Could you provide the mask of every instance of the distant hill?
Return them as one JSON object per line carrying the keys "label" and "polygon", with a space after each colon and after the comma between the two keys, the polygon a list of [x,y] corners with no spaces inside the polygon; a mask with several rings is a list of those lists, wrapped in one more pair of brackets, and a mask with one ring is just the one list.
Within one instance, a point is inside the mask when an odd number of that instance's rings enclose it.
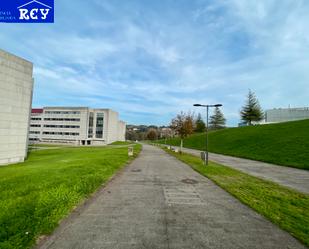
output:
{"label": "distant hill", "polygon": [[[309,119],[299,121],[262,125],[223,129],[223,130],[214,131],[209,133],[209,151],[212,152],[240,157],[268,162],[276,164],[309,170]],[[184,140],[184,147],[202,150],[205,150],[205,133],[201,133],[190,136]],[[167,141],[172,145],[179,145],[180,141],[178,137]],[[164,139],[159,142],[164,143]]]}

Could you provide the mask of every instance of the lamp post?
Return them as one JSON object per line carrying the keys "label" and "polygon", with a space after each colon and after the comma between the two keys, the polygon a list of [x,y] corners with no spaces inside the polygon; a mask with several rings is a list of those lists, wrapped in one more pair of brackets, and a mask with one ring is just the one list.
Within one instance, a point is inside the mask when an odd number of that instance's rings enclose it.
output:
{"label": "lamp post", "polygon": [[209,107],[220,107],[223,105],[221,104],[209,105],[199,104],[195,104],[192,106],[199,107],[206,107],[206,148],[205,155],[206,153],[205,161],[205,165],[208,165],[208,121]]}

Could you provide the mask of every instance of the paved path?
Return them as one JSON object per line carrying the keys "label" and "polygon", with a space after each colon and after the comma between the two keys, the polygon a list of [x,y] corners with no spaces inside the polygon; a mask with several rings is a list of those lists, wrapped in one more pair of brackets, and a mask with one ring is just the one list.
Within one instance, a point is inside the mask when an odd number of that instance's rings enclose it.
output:
{"label": "paved path", "polygon": [[[280,166],[268,163],[246,159],[229,156],[218,154],[213,153],[209,153],[209,160],[237,169],[251,175],[278,183],[279,184],[296,190],[304,193],[309,194],[309,171],[288,167]],[[187,148],[183,148],[183,151],[194,155],[199,156],[201,151]]]}
{"label": "paved path", "polygon": [[[63,223],[50,239],[39,248],[60,249],[102,249],[106,248],[113,249],[196,249],[202,248],[221,249],[262,249],[306,248],[297,241],[297,240],[268,221],[240,202],[206,178],[200,175],[187,166],[158,148],[148,145],[144,145],[144,149],[138,158],[100,192],[97,197],[76,216]],[[183,179],[190,179],[197,182],[193,184],[182,183]]]}

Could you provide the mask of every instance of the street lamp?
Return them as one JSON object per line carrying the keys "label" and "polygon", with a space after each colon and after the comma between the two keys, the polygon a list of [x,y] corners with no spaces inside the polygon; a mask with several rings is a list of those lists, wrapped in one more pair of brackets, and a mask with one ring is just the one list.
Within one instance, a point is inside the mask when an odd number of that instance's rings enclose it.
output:
{"label": "street lamp", "polygon": [[209,107],[221,107],[222,105],[223,104],[207,105],[199,104],[195,104],[192,106],[199,107],[206,107],[206,149],[205,153],[206,155],[205,160],[205,164],[208,165],[208,119]]}

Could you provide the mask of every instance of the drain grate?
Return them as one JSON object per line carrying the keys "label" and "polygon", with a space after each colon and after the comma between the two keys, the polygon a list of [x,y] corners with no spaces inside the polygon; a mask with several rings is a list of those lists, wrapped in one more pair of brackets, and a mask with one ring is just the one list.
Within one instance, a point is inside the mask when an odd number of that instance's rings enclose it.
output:
{"label": "drain grate", "polygon": [[141,172],[141,169],[132,169],[131,172]]}
{"label": "drain grate", "polygon": [[187,178],[180,181],[183,183],[190,184],[196,184],[199,182],[196,180]]}
{"label": "drain grate", "polygon": [[200,196],[197,192],[193,186],[187,185],[183,185],[181,186],[168,186],[164,187],[164,193],[165,201],[169,206],[174,205],[202,205],[204,204]]}

